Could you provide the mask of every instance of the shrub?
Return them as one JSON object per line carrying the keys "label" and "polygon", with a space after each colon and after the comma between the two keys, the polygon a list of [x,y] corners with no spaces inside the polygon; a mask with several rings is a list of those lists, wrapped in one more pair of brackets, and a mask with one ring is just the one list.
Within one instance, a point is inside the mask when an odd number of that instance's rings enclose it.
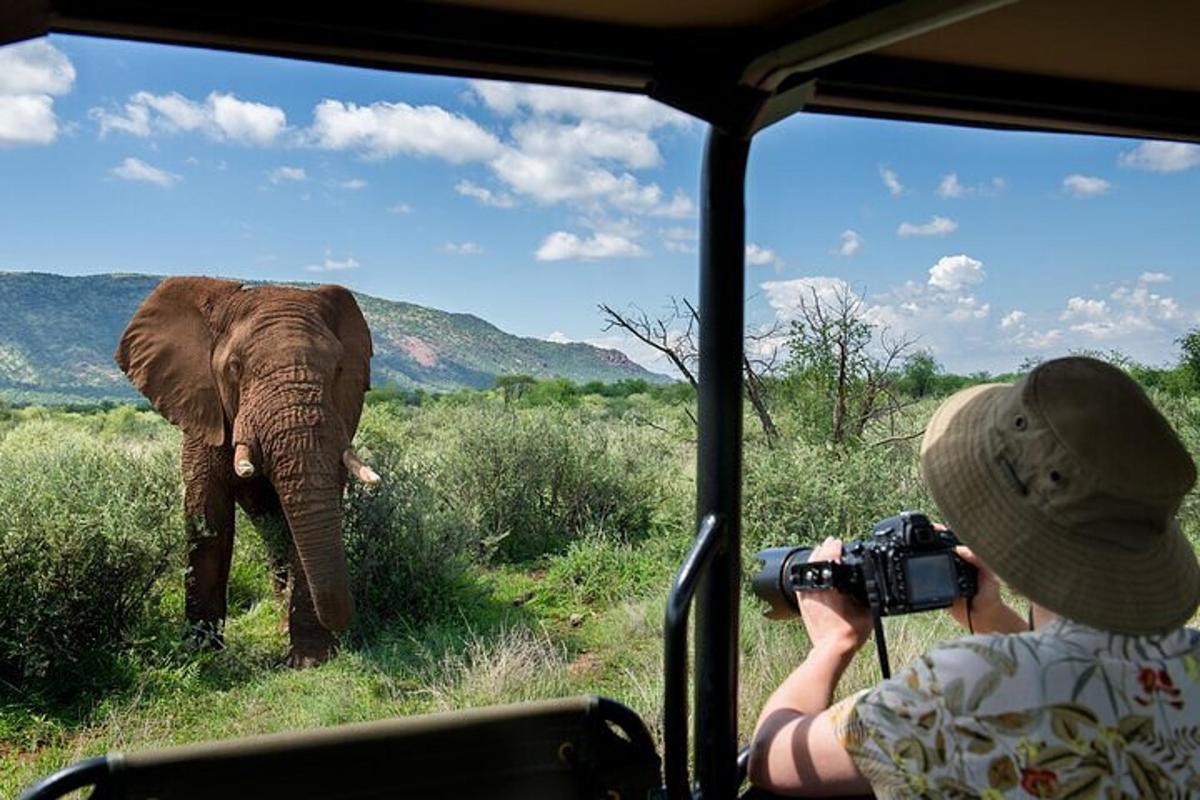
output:
{"label": "shrub", "polygon": [[392,621],[421,622],[456,604],[464,588],[468,557],[473,549],[470,535],[438,501],[429,467],[413,455],[403,436],[404,427],[391,413],[367,408],[358,440],[362,454],[368,457],[384,480],[374,488],[351,482],[344,507],[343,531],[349,569],[350,589],[356,605],[356,634],[372,635]]}
{"label": "shrub", "polygon": [[588,531],[625,541],[648,532],[664,483],[653,471],[663,454],[642,431],[619,431],[609,426],[585,424],[583,415],[559,408],[504,413],[486,409],[463,411],[448,429],[454,438],[439,456],[437,488],[447,507],[453,509],[486,553],[507,560],[523,560],[564,549],[568,543]]}
{"label": "shrub", "polygon": [[130,633],[159,595],[159,578],[177,562],[182,550],[180,482],[174,445],[160,443],[132,449],[50,421],[30,421],[16,428],[0,443],[0,672],[11,682],[69,691],[104,659],[112,657],[126,645]]}

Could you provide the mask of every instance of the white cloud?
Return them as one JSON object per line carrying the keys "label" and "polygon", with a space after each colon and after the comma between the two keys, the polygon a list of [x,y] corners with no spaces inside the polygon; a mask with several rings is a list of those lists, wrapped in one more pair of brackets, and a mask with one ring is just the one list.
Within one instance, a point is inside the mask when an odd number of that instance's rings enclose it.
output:
{"label": "white cloud", "polygon": [[146,182],[168,188],[181,180],[181,176],[155,167],[137,158],[128,157],[122,163],[111,170],[112,174],[124,180],[140,182]]}
{"label": "white cloud", "polygon": [[976,185],[964,185],[959,181],[957,173],[952,172],[945,175],[941,180],[936,190],[936,194],[942,198],[953,199],[965,197],[970,195],[993,196],[1003,191],[1006,187],[1006,181],[1000,177],[994,177],[990,181]]}
{"label": "white cloud", "polygon": [[352,257],[348,256],[342,259],[337,259],[333,257],[331,250],[327,249],[325,252],[325,258],[321,264],[308,265],[305,269],[310,272],[343,271],[356,269],[360,267],[360,263]]}
{"label": "white cloud", "polygon": [[1200,164],[1200,145],[1178,142],[1146,141],[1134,148],[1119,155],[1118,162],[1123,167],[1159,172],[1175,172],[1189,169]]}
{"label": "white cloud", "polygon": [[1004,316],[1000,322],[1001,329],[1010,329],[1018,326],[1022,324],[1026,318],[1026,312],[1019,310],[1013,310]]}
{"label": "white cloud", "polygon": [[271,171],[269,175],[269,179],[271,183],[276,184],[287,182],[301,182],[307,180],[307,174],[304,168],[292,166],[281,166]]}
{"label": "white cloud", "polygon": [[745,250],[745,261],[748,266],[763,266],[770,265],[777,269],[783,266],[783,260],[772,250],[761,246],[755,243],[747,243]]}
{"label": "white cloud", "polygon": [[63,95],[71,92],[77,73],[69,58],[46,39],[37,39],[0,47],[0,95]]}
{"label": "white cloud", "polygon": [[213,92],[203,101],[192,100],[176,92],[160,95],[142,91],[131,96],[120,112],[94,106],[88,115],[98,122],[101,138],[114,130],[144,138],[156,133],[200,132],[212,140],[267,147],[279,141],[287,129],[286,113],[279,107],[240,99],[232,94]]}
{"label": "white cloud", "polygon": [[562,331],[555,330],[545,337],[545,340],[555,343],[564,344],[572,343],[574,341],[565,335]]}
{"label": "white cloud", "polygon": [[928,285],[937,289],[951,292],[960,290],[967,286],[981,283],[987,275],[981,262],[963,254],[941,257],[928,271]]}
{"label": "white cloud", "polygon": [[478,255],[484,253],[484,248],[477,243],[469,241],[461,242],[447,242],[442,245],[442,252],[454,255]]}
{"label": "white cloud", "polygon": [[399,215],[406,215],[411,213],[413,209],[408,203],[396,203],[387,210],[391,213]]}
{"label": "white cloud", "polygon": [[355,191],[365,188],[368,184],[366,180],[359,178],[354,178],[343,181],[338,184],[338,187],[346,190]]}
{"label": "white cloud", "polygon": [[897,230],[897,234],[902,237],[919,236],[944,236],[956,230],[958,226],[953,220],[939,216],[934,216],[928,223],[916,224],[905,222],[901,223]]}
{"label": "white cloud", "polygon": [[956,173],[948,173],[941,181],[936,191],[937,195],[944,198],[958,198],[967,193],[967,188],[962,185],[959,181]]}
{"label": "white cloud", "polygon": [[505,193],[497,193],[486,187],[480,186],[466,179],[459,181],[455,186],[455,190],[458,194],[476,199],[480,203],[484,205],[499,208],[511,208],[516,205],[515,200],[509,195]]}
{"label": "white cloud", "polygon": [[896,172],[892,169],[881,166],[879,169],[880,176],[886,187],[893,197],[898,196],[903,193],[904,188],[900,181]]}
{"label": "white cloud", "polygon": [[1139,277],[1139,282],[1143,284],[1154,284],[1171,282],[1172,278],[1169,274],[1161,272],[1144,272]]}
{"label": "white cloud", "polygon": [[1106,194],[1110,189],[1112,184],[1103,178],[1078,174],[1072,174],[1065,177],[1062,182],[1063,190],[1077,198],[1085,198],[1098,196]]}
{"label": "white cloud", "polygon": [[621,127],[648,130],[669,126],[684,128],[692,126],[695,120],[682,113],[642,95],[614,93],[592,90],[477,80],[471,84],[475,96],[492,110],[502,115],[511,116],[524,112],[549,117],[574,117],[601,121]]}
{"label": "white cloud", "polygon": [[54,109],[54,97],[64,95],[71,91],[77,73],[69,58],[45,39],[39,39],[0,47],[0,146],[51,144],[57,139],[61,129]]}
{"label": "white cloud", "polygon": [[484,160],[495,157],[504,150],[499,139],[470,118],[433,105],[414,106],[401,102],[394,103],[378,102],[365,106],[327,99],[315,106],[313,123],[306,133],[307,140],[317,147],[332,150],[354,150],[369,158],[379,159],[402,155],[436,157],[454,164]]}
{"label": "white cloud", "polygon": [[787,322],[797,318],[803,304],[811,305],[814,299],[825,306],[835,303],[842,297],[857,299],[856,295],[847,282],[840,278],[825,276],[810,276],[795,279],[780,281],[767,281],[760,284],[767,301],[780,320]]}
{"label": "white cloud", "polygon": [[529,121],[514,125],[511,132],[521,150],[568,161],[591,160],[611,161],[631,169],[642,169],[659,166],[662,160],[657,144],[645,129],[616,127],[588,117],[572,123],[536,118]]}
{"label": "white cloud", "polygon": [[1103,300],[1091,299],[1075,296],[1068,299],[1066,307],[1059,317],[1063,321],[1067,321],[1084,318],[1096,319],[1106,317],[1109,312],[1108,304]]}
{"label": "white cloud", "polygon": [[841,233],[841,243],[837,251],[839,255],[847,257],[852,257],[862,248],[863,242],[862,236],[852,229],[847,229]]}
{"label": "white cloud", "polygon": [[984,319],[990,315],[990,304],[980,302],[973,296],[968,295],[956,298],[953,306],[946,313],[946,319],[955,322],[961,322]]}
{"label": "white cloud", "polygon": [[680,226],[673,226],[659,231],[665,249],[669,252],[688,254],[695,254],[699,251],[697,245],[698,233],[695,228]]}
{"label": "white cloud", "polygon": [[213,93],[208,97],[207,103],[212,115],[213,122],[224,138],[234,141],[265,145],[272,143],[286,127],[286,117],[282,109],[264,104],[241,100],[230,94]]}
{"label": "white cloud", "polygon": [[567,231],[557,231],[547,236],[534,255],[539,261],[584,260],[641,256],[645,254],[645,250],[635,242],[627,238],[616,234],[597,232],[585,239]]}

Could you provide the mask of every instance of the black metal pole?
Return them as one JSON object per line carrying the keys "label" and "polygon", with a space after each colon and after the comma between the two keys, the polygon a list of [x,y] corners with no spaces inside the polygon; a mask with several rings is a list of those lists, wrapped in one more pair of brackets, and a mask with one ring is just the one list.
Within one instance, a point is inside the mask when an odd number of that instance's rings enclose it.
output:
{"label": "black metal pole", "polygon": [[712,513],[722,519],[721,544],[698,588],[696,622],[695,753],[700,796],[706,800],[731,799],[736,796],[738,626],[739,622],[742,454],[742,371],[744,311],[744,180],[750,141],[711,128],[707,139],[701,191],[700,281],[699,304],[700,329],[698,413],[697,522]]}

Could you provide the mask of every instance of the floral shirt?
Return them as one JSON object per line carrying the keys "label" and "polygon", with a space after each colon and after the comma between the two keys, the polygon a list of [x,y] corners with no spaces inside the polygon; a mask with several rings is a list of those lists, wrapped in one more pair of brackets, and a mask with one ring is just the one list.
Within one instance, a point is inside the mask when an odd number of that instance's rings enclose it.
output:
{"label": "floral shirt", "polygon": [[1200,798],[1200,632],[1185,628],[1162,636],[1137,637],[1112,634],[1061,619],[1038,631],[1013,635],[975,635],[941,645],[887,681],[841,701],[831,711],[839,738],[879,797],[984,798]]}

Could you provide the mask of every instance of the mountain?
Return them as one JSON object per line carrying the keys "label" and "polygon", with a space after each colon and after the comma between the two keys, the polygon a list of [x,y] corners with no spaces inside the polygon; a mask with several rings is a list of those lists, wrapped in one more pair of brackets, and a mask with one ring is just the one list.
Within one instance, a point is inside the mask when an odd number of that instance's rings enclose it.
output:
{"label": "mountain", "polygon": [[[128,400],[140,397],[114,363],[113,353],[122,331],[141,302],[163,278],[149,275],[119,274],[72,277],[40,273],[0,272],[0,397],[15,401],[48,402],[83,402],[107,399]],[[497,375],[521,373],[539,377],[561,376],[575,381],[641,379],[658,383],[669,379],[640,367],[621,352],[580,343],[563,344],[512,335],[473,315],[451,313],[409,303],[356,294],[373,335],[372,385],[437,390],[490,386]]]}

